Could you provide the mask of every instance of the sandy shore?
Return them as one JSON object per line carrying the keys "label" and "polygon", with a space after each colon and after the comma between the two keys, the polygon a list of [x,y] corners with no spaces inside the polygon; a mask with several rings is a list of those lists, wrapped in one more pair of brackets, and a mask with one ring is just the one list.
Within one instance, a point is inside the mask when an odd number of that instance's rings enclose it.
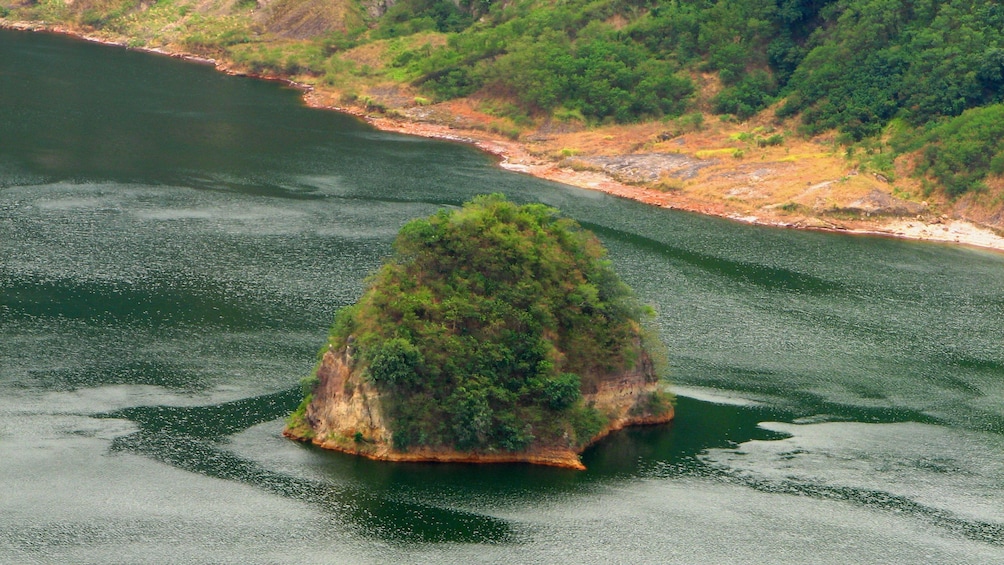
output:
{"label": "sandy shore", "polygon": [[[665,192],[623,183],[600,171],[570,169],[532,155],[524,145],[481,130],[456,129],[446,125],[394,118],[368,112],[364,108],[339,105],[309,85],[298,83],[285,77],[253,75],[234,68],[227,63],[179,51],[159,48],[138,48],[137,50],[212,65],[222,72],[261,79],[280,81],[303,90],[305,103],[312,107],[337,111],[357,116],[382,131],[439,139],[471,144],[499,158],[499,166],[508,170],[585,189],[594,190],[660,207],[716,216],[747,223],[783,228],[802,229],[861,235],[881,236],[966,245],[1004,252],[1004,238],[992,230],[967,221],[941,217],[932,221],[920,218],[877,217],[834,223],[823,219],[811,217],[792,220],[739,213],[722,204],[696,201],[679,192]],[[128,48],[124,39],[88,33],[65,26],[36,22],[16,22],[0,19],[0,28],[71,35],[88,41]]]}

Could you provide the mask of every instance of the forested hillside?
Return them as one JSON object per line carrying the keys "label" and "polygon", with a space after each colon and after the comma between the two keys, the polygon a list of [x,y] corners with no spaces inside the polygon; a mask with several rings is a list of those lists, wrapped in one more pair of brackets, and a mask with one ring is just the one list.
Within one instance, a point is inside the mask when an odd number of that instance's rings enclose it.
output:
{"label": "forested hillside", "polygon": [[764,119],[798,124],[790,134],[808,137],[834,131],[836,144],[860,155],[863,164],[891,179],[904,172],[919,183],[925,196],[935,192],[951,198],[1001,187],[1004,164],[1004,12],[1001,3],[970,0],[560,0],[397,0],[162,0],[156,3],[143,0],[0,0],[0,14],[9,18],[72,22],[125,35],[135,46],[179,45],[190,51],[224,57],[253,72],[302,77],[379,111],[388,107],[370,92],[390,84],[413,106],[466,97],[476,99],[479,110],[499,118],[498,131],[515,138],[546,123],[569,123],[584,127],[669,119],[683,115],[718,115],[727,120]]}

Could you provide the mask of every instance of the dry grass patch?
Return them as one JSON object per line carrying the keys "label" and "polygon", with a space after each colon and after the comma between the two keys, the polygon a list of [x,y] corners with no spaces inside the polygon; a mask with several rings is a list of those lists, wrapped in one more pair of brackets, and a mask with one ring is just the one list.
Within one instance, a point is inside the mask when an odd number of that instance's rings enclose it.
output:
{"label": "dry grass patch", "polygon": [[293,39],[307,39],[317,37],[333,31],[342,31],[361,25],[364,20],[358,3],[346,0],[269,0],[262,3],[256,13],[256,21],[265,27],[266,31],[276,36]]}
{"label": "dry grass patch", "polygon": [[346,50],[338,55],[340,59],[351,62],[360,67],[367,67],[374,70],[382,70],[386,64],[387,41],[381,40],[369,43]]}

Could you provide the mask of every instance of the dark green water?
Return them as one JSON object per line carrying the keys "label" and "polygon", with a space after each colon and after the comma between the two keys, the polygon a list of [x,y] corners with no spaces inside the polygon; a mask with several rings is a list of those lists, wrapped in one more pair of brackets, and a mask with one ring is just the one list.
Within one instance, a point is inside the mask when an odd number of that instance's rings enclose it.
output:
{"label": "dark green water", "polygon": [[[0,562],[467,563],[987,563],[1004,561],[1004,256],[959,247],[764,229],[662,210],[502,171],[486,156],[467,147],[376,132],[352,118],[303,108],[298,93],[275,84],[223,76],[207,67],[45,35],[1,32],[0,45]],[[618,433],[585,454],[586,472],[521,466],[399,465],[367,461],[297,445],[280,438],[283,416],[297,403],[297,379],[309,373],[335,309],[354,300],[403,222],[496,190],[515,200],[555,205],[601,235],[619,272],[658,313],[658,324],[670,350],[679,417],[673,425]]]}

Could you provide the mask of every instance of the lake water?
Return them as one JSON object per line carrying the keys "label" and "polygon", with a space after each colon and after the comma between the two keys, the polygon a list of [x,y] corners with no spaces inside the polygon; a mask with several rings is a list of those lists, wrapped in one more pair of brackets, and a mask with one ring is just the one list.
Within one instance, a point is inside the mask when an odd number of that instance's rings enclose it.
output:
{"label": "lake water", "polygon": [[[243,563],[1004,563],[1004,255],[960,247],[760,228],[660,209],[502,171],[491,158],[466,146],[381,133],[352,118],[303,107],[296,91],[271,83],[224,76],[205,66],[48,35],[1,32],[0,51],[0,563],[216,562]],[[298,402],[298,380],[310,372],[336,309],[355,300],[403,223],[486,192],[504,192],[512,201],[552,204],[600,235],[618,271],[658,313],[657,323],[669,348],[679,418],[672,425],[619,432],[584,454],[585,472],[520,465],[476,466],[379,463],[310,448],[280,438],[284,417]]]}

